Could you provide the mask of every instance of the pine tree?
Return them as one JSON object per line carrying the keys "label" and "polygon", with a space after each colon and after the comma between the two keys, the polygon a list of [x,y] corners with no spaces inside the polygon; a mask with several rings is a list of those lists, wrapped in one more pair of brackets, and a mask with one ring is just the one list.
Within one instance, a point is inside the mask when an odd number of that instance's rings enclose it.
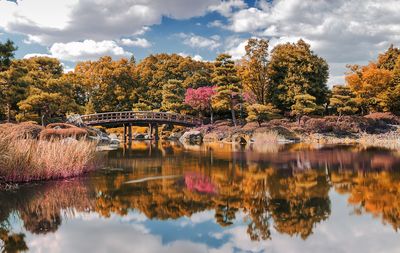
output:
{"label": "pine tree", "polygon": [[247,106],[248,116],[246,119],[249,123],[254,121],[258,122],[259,126],[264,122],[272,119],[278,115],[279,111],[279,110],[275,108],[272,104],[262,105],[264,104],[254,104]]}
{"label": "pine tree", "polygon": [[351,115],[357,112],[358,111],[357,104],[355,100],[355,96],[352,92],[349,87],[341,85],[334,85],[332,91],[332,96],[330,99],[330,107],[335,110],[339,117],[338,120],[340,119],[342,115]]}
{"label": "pine tree", "polygon": [[174,79],[170,80],[168,80],[168,82],[163,85],[162,94],[162,110],[176,112],[176,113],[180,113],[180,112],[184,107],[185,90],[182,86],[182,81]]}
{"label": "pine tree", "polygon": [[220,54],[216,59],[214,65],[214,69],[212,82],[217,88],[217,93],[214,97],[213,102],[213,107],[219,110],[231,110],[232,121],[235,126],[237,125],[235,113],[235,106],[241,102],[241,88],[240,80],[237,75],[237,73],[234,62],[231,60],[231,56],[227,54]]}
{"label": "pine tree", "polygon": [[322,107],[316,104],[316,99],[314,96],[307,94],[299,94],[301,95],[296,95],[294,98],[295,102],[296,103],[291,106],[292,112],[291,110],[292,115],[296,116],[297,120],[300,125],[301,118],[305,115],[309,115],[317,112],[322,109]]}

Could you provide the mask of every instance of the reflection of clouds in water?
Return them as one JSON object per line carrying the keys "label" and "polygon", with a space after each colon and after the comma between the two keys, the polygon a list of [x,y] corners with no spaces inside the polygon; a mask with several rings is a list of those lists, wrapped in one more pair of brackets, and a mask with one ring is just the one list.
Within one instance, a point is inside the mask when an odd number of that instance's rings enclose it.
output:
{"label": "reflection of clouds in water", "polygon": [[34,236],[30,235],[27,237],[29,247],[32,252],[53,252],[57,253],[68,252],[94,252],[98,253],[107,252],[147,252],[151,253],[166,252],[194,252],[207,252],[207,247],[205,244],[193,243],[189,241],[175,241],[169,244],[163,245],[160,236],[149,234],[145,234],[135,226],[133,227],[126,224],[121,224],[113,219],[108,220],[88,221],[84,223],[77,221],[78,220],[66,224],[55,233],[44,236]]}
{"label": "reflection of clouds in water", "polygon": [[[215,247],[202,243],[197,243],[178,238],[170,243],[163,244],[162,239],[163,234],[157,235],[149,234],[149,229],[145,227],[144,220],[142,214],[135,212],[130,212],[127,216],[122,218],[114,215],[109,219],[89,219],[82,223],[81,216],[64,224],[57,232],[44,235],[36,235],[28,234],[27,239],[28,246],[32,252],[157,252],[209,252],[213,253],[224,252],[323,252],[331,253],[342,252],[372,252],[400,252],[400,246],[397,236],[389,226],[382,226],[379,220],[375,219],[371,216],[350,216],[351,208],[347,204],[347,197],[331,192],[334,202],[330,219],[320,223],[315,228],[314,233],[304,240],[297,236],[291,237],[285,234],[281,234],[271,228],[272,240],[262,241],[252,241],[246,234],[247,226],[242,222],[247,215],[239,210],[235,221],[235,225],[209,233],[210,236],[219,240],[225,240],[222,245]],[[214,214],[213,210],[197,213],[186,219],[194,226],[213,220]],[[163,233],[174,233],[172,227],[166,226]]]}

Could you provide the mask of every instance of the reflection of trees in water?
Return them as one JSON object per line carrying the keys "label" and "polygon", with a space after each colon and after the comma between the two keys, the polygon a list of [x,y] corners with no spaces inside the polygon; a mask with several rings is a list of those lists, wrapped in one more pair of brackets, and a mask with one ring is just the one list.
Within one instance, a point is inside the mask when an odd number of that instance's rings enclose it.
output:
{"label": "reflection of trees in water", "polygon": [[48,183],[42,186],[33,187],[29,186],[23,187],[16,192],[0,193],[0,207],[2,219],[0,223],[4,225],[0,229],[0,238],[4,245],[10,248],[5,252],[16,252],[24,250],[26,246],[24,239],[25,234],[12,234],[7,227],[7,221],[11,214],[17,214],[22,221],[25,229],[30,232],[36,234],[45,234],[51,232],[55,232],[61,224],[63,218],[69,215],[73,216],[76,211],[89,211],[93,209],[93,195],[89,195],[87,186],[78,180],[70,182],[60,182]]}
{"label": "reflection of trees in water", "polygon": [[28,250],[28,248],[24,239],[25,235],[21,233],[10,233],[7,229],[3,228],[0,228],[0,239],[2,243],[0,243],[0,251],[3,253],[14,253],[26,251]]}
{"label": "reflection of trees in water", "polygon": [[[344,150],[337,151],[329,149],[319,151],[315,154],[308,150],[295,151],[281,154],[273,158],[266,155],[259,161],[252,155],[241,153],[218,152],[201,154],[175,153],[173,148],[167,147],[169,156],[161,156],[161,152],[154,150],[149,155],[144,157],[133,152],[127,156],[118,157],[115,162],[126,171],[99,172],[87,181],[78,180],[50,183],[32,188],[24,187],[14,193],[0,193],[0,221],[5,221],[13,211],[18,214],[22,221],[26,230],[36,234],[56,231],[68,213],[73,217],[74,211],[85,212],[94,211],[105,217],[109,217],[113,213],[125,216],[131,209],[137,209],[152,219],[176,219],[184,216],[189,217],[195,213],[207,210],[214,210],[216,222],[222,226],[228,226],[234,223],[239,211],[243,211],[248,228],[247,233],[252,240],[266,240],[271,238],[271,225],[279,232],[305,239],[312,233],[317,224],[327,219],[331,211],[331,205],[328,193],[332,185],[337,192],[350,195],[349,202],[355,206],[355,210],[360,214],[367,212],[382,217],[383,221],[390,224],[397,230],[400,226],[400,174],[389,170],[398,163],[397,157],[391,157],[388,162],[383,159],[389,155],[382,152],[368,158],[367,154]],[[189,187],[184,177],[177,179],[161,179],[132,184],[124,184],[130,180],[152,176],[187,175],[202,175],[198,178],[190,178],[192,184],[202,183],[201,187]],[[24,236],[2,229],[0,238],[4,245],[19,245],[23,250]],[[210,194],[202,189],[209,189],[211,184],[216,190]],[[221,157],[229,154],[229,159],[221,159]],[[281,168],[286,163],[286,168]]]}
{"label": "reflection of trees in water", "polygon": [[400,227],[400,172],[396,171],[380,171],[365,173],[367,172],[351,171],[336,171],[332,173],[332,181],[337,191],[345,194],[349,194],[348,202],[354,206],[354,210],[356,214],[361,215],[364,213],[370,213],[377,217],[381,217],[383,223],[389,224],[397,231]]}

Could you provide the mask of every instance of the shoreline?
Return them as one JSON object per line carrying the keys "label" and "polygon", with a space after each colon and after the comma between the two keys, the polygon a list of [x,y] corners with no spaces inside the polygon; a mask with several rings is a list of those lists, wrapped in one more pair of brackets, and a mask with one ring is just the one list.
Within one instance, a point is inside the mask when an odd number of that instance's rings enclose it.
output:
{"label": "shoreline", "polygon": [[212,125],[204,125],[200,127],[192,128],[185,132],[183,136],[186,142],[197,144],[199,139],[205,143],[212,142],[239,144],[245,144],[256,143],[260,144],[271,143],[279,144],[292,143],[298,143],[336,145],[346,144],[357,145],[361,145],[371,147],[379,147],[393,149],[400,149],[400,120],[397,116],[380,114],[378,118],[376,115],[373,117],[349,116],[343,117],[339,122],[337,117],[307,118],[301,124],[285,119],[272,120],[263,124],[249,123],[238,126],[232,126],[228,120],[218,121]]}

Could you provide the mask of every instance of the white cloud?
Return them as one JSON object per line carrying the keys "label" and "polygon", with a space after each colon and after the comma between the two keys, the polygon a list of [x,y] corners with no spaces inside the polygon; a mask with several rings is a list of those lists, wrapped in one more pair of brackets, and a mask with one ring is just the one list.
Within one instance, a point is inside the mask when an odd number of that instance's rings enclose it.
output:
{"label": "white cloud", "polygon": [[137,38],[135,39],[121,39],[121,44],[127,46],[131,46],[138,47],[147,48],[151,47],[151,43],[148,40],[144,38]]}
{"label": "white cloud", "polygon": [[94,0],[59,0],[55,1],[51,0],[25,0],[18,1],[18,5],[7,1],[0,1],[0,27],[11,33],[20,33],[29,36],[30,41],[48,45],[57,42],[62,42],[77,41],[87,39],[98,40],[113,40],[118,39],[123,36],[129,36],[137,34],[142,34],[146,31],[146,27],[156,24],[160,24],[163,16],[178,19],[187,19],[192,17],[204,15],[208,10],[208,6],[218,4],[219,0],[204,0],[200,1],[196,0],[171,0],[167,1],[163,0],[136,0],[116,1]]}
{"label": "white cloud", "polygon": [[226,16],[230,16],[235,9],[242,9],[247,7],[247,4],[242,0],[224,0],[219,3],[220,4],[215,5],[211,5],[208,9],[211,11],[215,11],[220,13],[221,15]]}
{"label": "white cloud", "polygon": [[184,39],[183,43],[193,48],[207,48],[213,50],[221,46],[220,39],[221,38],[217,35],[212,36],[209,38],[193,34],[188,34],[180,33],[179,36]]}
{"label": "white cloud", "polygon": [[177,54],[183,57],[191,57],[193,60],[198,61],[204,61],[203,57],[202,56],[197,54],[193,56],[190,55],[182,52]]}
{"label": "white cloud", "polygon": [[82,42],[57,43],[53,44],[50,49],[51,55],[61,60],[72,61],[94,60],[102,56],[107,55],[114,57],[114,58],[129,57],[133,54],[125,51],[122,47],[118,46],[116,42],[107,40],[102,41],[98,42],[91,40],[86,40]]}
{"label": "white cloud", "polygon": [[198,55],[194,55],[193,58],[193,60],[198,61],[203,61],[204,60],[203,57],[197,54]]}
{"label": "white cloud", "polygon": [[49,54],[35,53],[28,53],[30,54],[26,54],[23,58],[24,59],[28,59],[34,57],[55,57]]}

